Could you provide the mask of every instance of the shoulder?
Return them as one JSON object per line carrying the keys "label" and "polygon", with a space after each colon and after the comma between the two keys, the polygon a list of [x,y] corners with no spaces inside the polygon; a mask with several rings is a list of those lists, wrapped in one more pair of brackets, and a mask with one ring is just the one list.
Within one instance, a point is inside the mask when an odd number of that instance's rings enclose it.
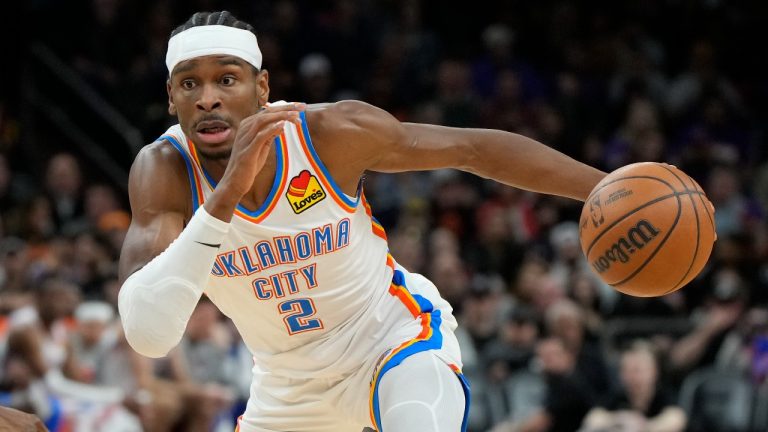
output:
{"label": "shoulder", "polygon": [[159,163],[171,165],[171,167],[176,166],[184,167],[184,161],[180,152],[173,147],[174,146],[167,141],[163,140],[158,140],[144,146],[139,152],[136,157],[133,164],[133,166],[150,163]]}
{"label": "shoulder", "polygon": [[365,136],[374,135],[382,136],[395,131],[400,124],[392,115],[380,108],[362,101],[354,100],[345,100],[333,103],[309,105],[306,113],[308,125],[313,133],[339,135],[345,136],[354,135],[361,135]]}
{"label": "shoulder", "polygon": [[312,104],[307,106],[307,116],[323,118],[349,118],[349,119],[368,114],[372,114],[382,110],[372,105],[362,101],[356,100],[344,100],[332,103]]}
{"label": "shoulder", "polygon": [[151,143],[142,148],[134,160],[129,177],[129,196],[132,207],[144,208],[148,205],[152,207],[161,207],[187,212],[187,203],[190,199],[190,189],[185,160],[179,151],[168,142],[163,140]]}
{"label": "shoulder", "polygon": [[179,151],[173,147],[170,143],[164,140],[158,140],[143,147],[139,152],[134,160],[131,169],[131,178],[134,174],[139,173],[153,177],[162,177],[169,176],[171,177],[182,176],[186,174],[186,167],[184,159]]}

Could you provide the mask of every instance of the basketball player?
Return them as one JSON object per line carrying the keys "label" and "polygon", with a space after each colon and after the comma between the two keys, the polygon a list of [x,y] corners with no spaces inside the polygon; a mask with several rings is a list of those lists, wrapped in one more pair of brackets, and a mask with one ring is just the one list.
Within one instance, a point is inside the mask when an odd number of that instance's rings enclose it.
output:
{"label": "basketball player", "polygon": [[507,132],[402,123],[376,107],[355,100],[307,107],[299,103],[269,103],[268,75],[252,28],[226,12],[198,13],[172,33],[167,52],[169,111],[180,122],[139,153],[130,172],[130,193],[133,218],[119,261],[123,283],[118,302],[127,339],[136,351],[150,357],[164,356],[180,339],[196,303],[205,293],[235,324],[255,358],[250,399],[237,427],[244,432],[285,431],[360,431],[364,426],[386,431],[456,431],[465,429],[470,389],[463,378],[452,310],[430,281],[401,267],[388,252],[386,236],[365,198],[361,177],[366,170],[386,172],[456,168],[521,188],[583,200],[604,174],[527,138]]}

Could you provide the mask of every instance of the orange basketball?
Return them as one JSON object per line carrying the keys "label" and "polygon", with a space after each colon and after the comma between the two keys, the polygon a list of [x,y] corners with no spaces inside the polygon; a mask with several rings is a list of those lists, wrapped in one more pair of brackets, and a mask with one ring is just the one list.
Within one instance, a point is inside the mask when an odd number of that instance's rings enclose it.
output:
{"label": "orange basketball", "polygon": [[601,279],[621,292],[635,296],[646,297],[666,295],[682,287],[693,279],[702,269],[710,256],[715,238],[713,207],[701,188],[693,179],[675,167],[667,164],[646,162],[628,165],[612,172],[596,185],[585,202],[580,219],[580,239],[582,249],[592,269]]}

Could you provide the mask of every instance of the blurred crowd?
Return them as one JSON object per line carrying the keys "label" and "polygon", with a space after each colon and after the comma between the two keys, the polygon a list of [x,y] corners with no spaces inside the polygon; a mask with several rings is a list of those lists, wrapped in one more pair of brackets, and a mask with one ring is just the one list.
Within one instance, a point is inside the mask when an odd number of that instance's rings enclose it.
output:
{"label": "blurred crowd", "polygon": [[[469,431],[639,431],[768,430],[768,406],[768,154],[764,136],[768,113],[768,69],[751,46],[767,38],[761,2],[603,1],[473,2],[418,0],[249,1],[97,0],[62,2],[39,0],[24,7],[37,25],[31,39],[47,45],[144,133],[149,143],[175,121],[166,114],[164,51],[170,31],[197,10],[226,9],[255,26],[270,79],[271,99],[319,102],[358,98],[384,108],[402,120],[465,127],[497,128],[526,135],[606,171],[637,161],[667,161],[695,177],[715,205],[718,240],[705,270],[684,289],[661,298],[638,299],[617,293],[594,276],[580,251],[577,222],[582,204],[567,199],[533,194],[452,170],[392,175],[368,173],[363,185],[377,217],[387,229],[392,255],[407,269],[427,275],[454,307],[466,373],[473,387]],[[97,169],[71,149],[51,146],[44,171],[29,170],[23,122],[13,93],[5,89],[0,104],[0,404],[38,414],[52,431],[231,431],[247,397],[251,359],[228,320],[205,298],[194,313],[180,346],[162,360],[139,357],[125,343],[116,314],[117,258],[131,217],[123,189],[98,179]]]}

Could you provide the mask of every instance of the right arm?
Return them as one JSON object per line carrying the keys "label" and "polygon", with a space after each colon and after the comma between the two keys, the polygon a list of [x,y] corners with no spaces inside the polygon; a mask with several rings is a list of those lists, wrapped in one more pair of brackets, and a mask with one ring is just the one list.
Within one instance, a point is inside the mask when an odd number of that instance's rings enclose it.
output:
{"label": "right arm", "polygon": [[201,296],[218,249],[205,244],[219,244],[227,231],[228,224],[213,217],[201,207],[184,228],[185,217],[192,211],[188,209],[189,195],[189,189],[181,156],[167,144],[157,143],[147,147],[140,152],[131,170],[129,181],[129,191],[132,213],[132,220],[124,242],[120,260],[120,277],[123,282],[117,301],[126,339],[135,351],[148,357],[162,357],[179,342],[192,310]]}
{"label": "right arm", "polygon": [[134,350],[148,357],[163,357],[180,341],[193,310],[202,295],[221,244],[228,230],[235,206],[250,189],[256,176],[264,165],[272,141],[283,129],[284,121],[297,121],[298,115],[294,104],[267,109],[243,120],[239,125],[228,166],[216,189],[202,207],[194,213],[184,227],[184,221],[190,212],[189,186],[183,160],[168,144],[152,144],[140,152],[131,170],[129,181],[129,191],[132,214],[132,221],[123,244],[120,260],[120,278],[123,282],[118,299],[118,306],[126,338]]}

